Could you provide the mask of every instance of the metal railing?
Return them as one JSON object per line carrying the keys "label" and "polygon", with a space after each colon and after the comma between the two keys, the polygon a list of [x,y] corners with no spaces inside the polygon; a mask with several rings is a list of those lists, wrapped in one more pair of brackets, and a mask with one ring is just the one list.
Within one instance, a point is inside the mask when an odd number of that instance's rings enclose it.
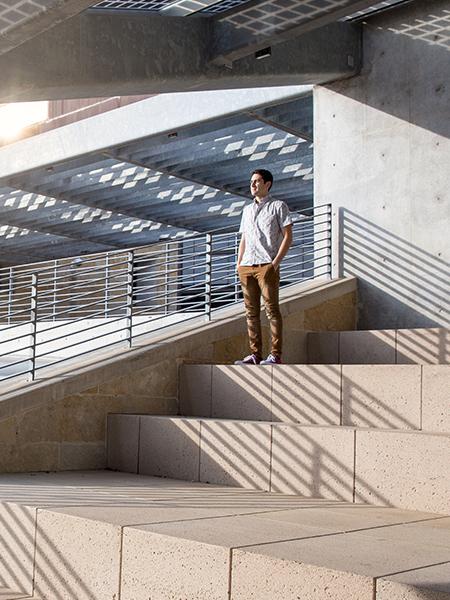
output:
{"label": "metal railing", "polygon": [[[209,320],[214,311],[240,301],[242,297],[235,267],[240,234],[216,231],[153,244],[149,246],[15,267],[0,269],[0,381],[21,379],[32,380],[40,370],[77,359],[88,354],[120,346],[131,347],[136,340],[156,330],[203,315]],[[323,205],[294,213],[293,244],[281,267],[281,287],[331,274],[331,205]]]}

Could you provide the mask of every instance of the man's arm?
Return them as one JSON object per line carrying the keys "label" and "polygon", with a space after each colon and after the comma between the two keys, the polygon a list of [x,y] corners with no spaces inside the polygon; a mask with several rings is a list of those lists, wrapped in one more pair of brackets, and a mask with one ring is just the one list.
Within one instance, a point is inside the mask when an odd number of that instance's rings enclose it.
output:
{"label": "man's arm", "polygon": [[245,235],[246,234],[242,233],[238,251],[237,266],[238,269],[240,265],[245,251]]}
{"label": "man's arm", "polygon": [[288,251],[290,246],[292,242],[292,224],[285,226],[283,233],[283,239],[277,254],[273,260],[272,259],[272,264],[276,270],[278,268],[282,260]]}

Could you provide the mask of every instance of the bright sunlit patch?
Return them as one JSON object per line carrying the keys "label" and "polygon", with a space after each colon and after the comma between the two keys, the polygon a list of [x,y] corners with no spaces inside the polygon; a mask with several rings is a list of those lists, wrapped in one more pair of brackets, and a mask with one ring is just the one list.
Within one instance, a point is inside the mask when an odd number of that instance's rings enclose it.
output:
{"label": "bright sunlit patch", "polygon": [[15,103],[0,105],[0,138],[8,140],[17,137],[23,129],[30,125],[46,120],[48,117],[48,101],[40,102]]}

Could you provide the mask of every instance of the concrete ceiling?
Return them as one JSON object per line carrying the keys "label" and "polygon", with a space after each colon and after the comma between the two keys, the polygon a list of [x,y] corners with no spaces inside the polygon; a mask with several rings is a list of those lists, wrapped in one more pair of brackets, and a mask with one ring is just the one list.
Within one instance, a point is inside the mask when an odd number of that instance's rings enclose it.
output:
{"label": "concrete ceiling", "polygon": [[[313,162],[312,145],[312,92],[308,90],[296,97],[281,98],[278,102],[253,107],[248,103],[242,110],[231,110],[237,93],[230,92],[230,111],[184,127],[126,141],[91,152],[82,153],[62,161],[44,164],[18,174],[9,174],[0,178],[0,244],[3,262],[7,255],[13,264],[136,246],[188,234],[216,229],[236,230],[243,207],[249,200],[249,175],[255,168],[270,168],[275,176],[274,197],[285,200],[294,211],[312,206]],[[45,155],[44,141],[51,135],[43,134],[22,144],[22,153],[34,153],[40,148]],[[159,97],[146,101],[148,119],[152,116]],[[138,104],[126,107],[128,116],[143,109]],[[183,106],[183,94],[178,94],[178,108]]]}
{"label": "concrete ceiling", "polygon": [[[0,101],[73,98],[192,91],[189,95],[175,93],[154,98],[114,112],[116,117],[103,115],[0,149],[0,263],[14,264],[134,246],[215,228],[235,229],[248,196],[248,176],[254,168],[270,168],[275,176],[274,196],[286,201],[293,211],[312,205],[313,158],[312,153],[312,92],[266,92],[257,88],[323,83],[356,74],[361,65],[359,20],[380,10],[391,9],[410,0],[190,0],[104,0],[98,3],[75,0],[13,0],[0,6]],[[204,91],[202,97],[198,90],[229,89],[225,92]],[[251,88],[234,92],[233,88]]]}
{"label": "concrete ceiling", "polygon": [[11,0],[0,5],[0,71],[2,75],[0,102],[145,94],[194,90],[205,90],[274,85],[318,84],[353,75],[360,69],[360,32],[357,21],[382,9],[392,8],[411,0],[246,0],[106,0],[97,3],[86,0]]}

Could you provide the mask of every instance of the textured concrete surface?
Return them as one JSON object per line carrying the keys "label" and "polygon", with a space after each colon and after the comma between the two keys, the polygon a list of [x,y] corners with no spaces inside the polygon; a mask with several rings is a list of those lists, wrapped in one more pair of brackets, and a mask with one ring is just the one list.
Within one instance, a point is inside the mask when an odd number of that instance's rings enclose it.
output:
{"label": "textured concrete surface", "polygon": [[[10,588],[0,586],[0,600],[33,600],[30,595],[15,591]],[[38,600],[35,596],[34,600]]]}
{"label": "textured concrete surface", "polygon": [[35,508],[18,504],[5,502],[0,495],[0,585],[14,590],[23,594],[31,594],[33,585],[33,570],[35,539]]}
{"label": "textured concrete surface", "polygon": [[307,349],[308,363],[335,364],[339,363],[344,364],[450,364],[450,330],[441,328],[400,329],[364,331],[318,332],[307,332]]}
{"label": "textured concrete surface", "polygon": [[35,589],[38,596],[44,600],[72,600],[76,598],[80,600],[105,600],[118,597],[121,535],[120,529],[108,523],[89,520],[49,511],[41,510],[38,515],[36,539],[35,578]]}
{"label": "textured concrete surface", "polygon": [[271,421],[272,370],[271,366],[250,369],[245,365],[231,366],[214,365],[212,369],[212,406],[211,417],[216,418],[247,419]]}
{"label": "textured concrete surface", "polygon": [[200,444],[200,422],[194,419],[186,419],[165,417],[147,417],[143,416],[140,421],[139,458],[139,473],[145,475],[161,476],[192,481],[198,481],[199,477]]}
{"label": "textured concrete surface", "polygon": [[314,91],[315,173],[315,204],[330,202],[339,218],[340,230],[341,272],[359,276],[358,300],[360,304],[359,329],[374,329],[449,326],[448,297],[448,266],[450,258],[448,239],[448,217],[444,216],[450,193],[450,172],[448,168],[448,156],[450,152],[450,128],[448,114],[450,91],[444,82],[450,79],[447,41],[426,42],[427,31],[444,23],[443,32],[448,26],[448,0],[429,0],[410,3],[402,8],[382,13],[363,26],[363,48],[364,64],[360,75],[325,86],[317,86]]}
{"label": "textured concrete surface", "polygon": [[284,425],[273,425],[271,491],[299,494],[311,497],[317,496],[346,501],[352,501],[353,495],[354,451],[354,432],[351,428],[323,427]]}
{"label": "textured concrete surface", "polygon": [[272,421],[324,424],[339,425],[341,416],[341,370],[339,366],[333,365],[282,365],[273,368],[272,387]]}
{"label": "textured concrete surface", "polygon": [[417,432],[393,432],[357,430],[356,437],[355,493],[356,501],[382,505],[400,506],[407,509],[429,511],[446,514],[450,513],[450,471],[448,467],[450,454],[450,435],[440,434],[428,434]]}
{"label": "textured concrete surface", "polygon": [[[407,577],[424,574],[430,564],[450,563],[449,518],[439,515],[288,495],[119,473],[99,472],[0,475],[0,501],[16,508],[14,513],[2,513],[2,539],[5,527],[15,533],[22,522],[17,517],[25,507],[37,518],[37,536],[30,535],[30,561],[19,568],[31,579],[35,570],[35,598],[46,600],[112,600],[120,584],[122,597],[128,600],[216,598],[250,598],[295,600],[301,590],[302,597],[317,600],[345,597],[371,598],[375,578],[383,578],[383,585],[408,584],[415,594],[415,582],[401,578],[408,570]],[[2,558],[8,555],[11,572],[17,573],[18,565],[14,552],[6,548]],[[17,587],[8,586],[15,593],[2,598],[9,600],[27,597],[26,593],[16,594]],[[428,580],[441,578],[445,571],[429,573]],[[35,528],[35,521],[30,523],[30,534]],[[410,596],[392,596],[396,600]]]}
{"label": "textured concrete surface", "polygon": [[377,600],[449,600],[450,596],[450,583],[449,579],[450,565],[450,561],[444,564],[416,569],[390,576],[389,580],[382,578],[377,581]]}
{"label": "textured concrete surface", "polygon": [[108,416],[107,425],[107,466],[109,469],[132,473],[138,473],[139,447],[139,435],[140,423],[139,416],[135,415],[115,415],[113,414]]}
{"label": "textured concrete surface", "polygon": [[[440,513],[450,513],[448,458],[450,454],[450,435],[441,433],[328,425],[303,425],[292,423],[210,419],[140,415],[139,473],[164,477],[175,477],[186,480],[264,490],[344,501],[362,501],[369,504]],[[402,364],[402,370],[416,367]]]}
{"label": "textured concrete surface", "polygon": [[202,388],[194,411],[209,417],[211,404],[214,417],[287,422],[297,422],[301,424],[343,425],[387,429],[410,429],[440,432],[450,432],[450,395],[450,365],[303,365],[266,366],[247,368],[243,366],[223,365],[184,365],[182,369],[182,380],[180,384],[180,394],[186,393],[193,399],[196,380],[209,379],[212,373],[212,389],[202,398]]}
{"label": "textured concrete surface", "polygon": [[437,365],[435,366],[424,366],[422,377],[423,384],[422,403],[422,426],[423,430],[438,431],[446,433],[450,433],[450,365]]}
{"label": "textured concrete surface", "polygon": [[246,487],[269,491],[270,487],[271,425],[265,423],[229,421],[213,421],[203,420],[201,426],[200,477],[201,482]]}
{"label": "textured concrete surface", "polygon": [[181,415],[190,416],[211,417],[211,411],[212,365],[205,365],[185,364],[180,366],[178,387],[179,393],[179,410]]}
{"label": "textured concrete surface", "polygon": [[332,331],[325,331],[323,332],[308,332],[307,339],[307,362],[311,364],[339,364],[339,342],[340,332]]}
{"label": "textured concrete surface", "polygon": [[262,547],[256,547],[261,549],[261,554],[239,550],[233,550],[232,588],[233,600],[272,600],[277,597],[286,600],[298,600],[299,597],[306,600],[343,600],[349,598],[358,598],[358,600],[373,600],[373,582],[370,578],[342,571],[341,572],[309,564],[302,560],[295,561],[282,557],[273,556],[263,553]]}
{"label": "textured concrete surface", "polygon": [[[305,586],[304,598],[346,598],[353,597],[371,600],[374,596],[374,578],[401,571],[417,568],[418,564],[432,564],[441,560],[446,561],[450,556],[450,549],[418,543],[419,538],[413,543],[387,538],[383,535],[385,528],[371,530],[373,535],[363,532],[352,532],[340,535],[309,538],[256,546],[234,551],[233,556],[232,585],[234,589],[242,590],[238,598],[273,598],[274,590],[288,588],[282,598],[295,599],[295,590],[301,590]],[[263,573],[274,572],[276,578],[274,583],[269,583],[268,593],[266,587],[269,578],[260,575],[261,566],[258,559],[262,556]],[[312,571],[303,569],[305,564],[319,567]]]}
{"label": "textured concrete surface", "polygon": [[379,331],[342,331],[339,335],[339,361],[343,364],[388,364],[395,363],[395,330],[381,330]]}
{"label": "textured concrete surface", "polygon": [[443,364],[450,364],[450,330],[442,328],[431,328],[425,329],[397,330],[397,336],[396,353],[397,363],[401,364],[416,363]]}
{"label": "textured concrete surface", "polygon": [[342,365],[342,424],[363,427],[394,429],[421,429],[421,365],[368,365]]}

